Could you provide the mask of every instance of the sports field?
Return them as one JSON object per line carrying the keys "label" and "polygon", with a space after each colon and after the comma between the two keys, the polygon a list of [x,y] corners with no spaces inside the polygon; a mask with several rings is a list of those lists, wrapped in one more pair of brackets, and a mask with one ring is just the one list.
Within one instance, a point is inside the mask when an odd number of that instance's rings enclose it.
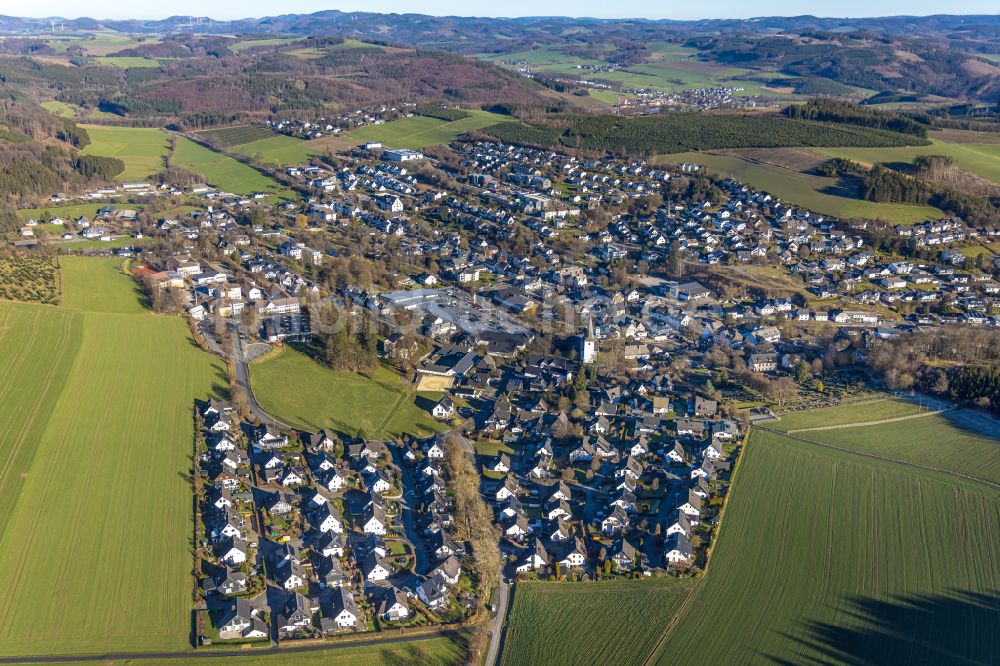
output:
{"label": "sports field", "polygon": [[165,168],[165,160],[169,150],[169,137],[164,131],[154,128],[138,128],[83,125],[93,142],[81,151],[84,155],[97,155],[117,158],[125,162],[125,170],[116,177],[122,181],[140,181],[146,179]]}
{"label": "sports field", "polygon": [[226,155],[219,153],[183,137],[178,137],[176,147],[172,159],[172,164],[184,168],[205,178],[207,183],[227,192],[246,195],[256,192],[275,193],[281,189],[272,179],[253,168]]}
{"label": "sports field", "polygon": [[265,410],[289,424],[314,430],[329,428],[353,434],[362,428],[369,437],[392,437],[407,433],[426,436],[441,428],[428,412],[417,404],[418,399],[401,380],[399,375],[386,367],[381,367],[369,377],[359,374],[334,372],[316,362],[304,353],[286,346],[281,353],[251,366],[251,379],[255,396]]}
{"label": "sports field", "polygon": [[524,582],[517,585],[510,611],[505,642],[500,662],[502,666],[532,666],[538,664],[561,666],[576,664],[639,664],[650,651],[663,628],[690,592],[694,583],[692,579],[661,578],[652,580],[615,580],[592,583],[558,582]]}
{"label": "sports field", "polygon": [[881,219],[895,224],[907,224],[945,217],[944,213],[937,208],[926,206],[869,202],[857,198],[856,190],[843,186],[837,179],[814,175],[782,166],[744,159],[734,155],[692,152],[666,155],[659,158],[663,163],[678,164],[685,162],[706,165],[708,171],[730,177],[819,214],[848,219],[853,218]]}
{"label": "sports field", "polygon": [[448,143],[464,133],[511,120],[510,117],[479,110],[467,110],[471,116],[450,122],[425,116],[414,116],[391,121],[381,125],[368,125],[352,131],[343,137],[353,143],[380,142],[386,147],[419,150],[429,146]]}
{"label": "sports field", "polygon": [[182,318],[155,316],[140,308],[130,280],[110,260],[63,256],[62,261],[63,307],[0,303],[0,418],[5,426],[0,431],[0,495],[6,507],[0,518],[0,584],[6,592],[0,602],[0,655],[32,655],[129,650],[185,650],[190,627],[191,513],[190,461],[192,400],[209,397],[217,386],[226,384],[224,369],[192,342]]}
{"label": "sports field", "polygon": [[[798,442],[779,434],[757,431],[751,434],[733,485],[709,570],[662,644],[656,664],[721,663],[844,664],[989,664],[997,659],[996,627],[1000,625],[1000,491],[985,485]],[[940,446],[953,450],[962,445],[945,441]]]}

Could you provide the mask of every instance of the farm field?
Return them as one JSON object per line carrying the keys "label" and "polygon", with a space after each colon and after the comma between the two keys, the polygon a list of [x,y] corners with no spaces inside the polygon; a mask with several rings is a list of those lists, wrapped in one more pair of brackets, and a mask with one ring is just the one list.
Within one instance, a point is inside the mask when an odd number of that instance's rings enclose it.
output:
{"label": "farm field", "polygon": [[169,150],[169,137],[163,130],[152,128],[138,128],[83,125],[93,142],[82,150],[82,154],[114,157],[123,161],[126,169],[116,177],[123,181],[140,181],[146,179],[165,168],[165,160]]}
{"label": "farm field", "polygon": [[[812,446],[772,432],[752,432],[727,504],[726,514],[709,570],[656,654],[655,664],[720,663],[828,663],[987,664],[996,659],[995,628],[1000,620],[997,595],[1000,590],[1000,492],[985,485]],[[725,640],[720,640],[719,627],[726,627]]]}
{"label": "farm field", "polygon": [[390,666],[406,664],[425,664],[429,666],[458,666],[463,663],[463,649],[459,639],[438,637],[395,644],[357,647],[341,646],[335,649],[310,652],[267,654],[254,654],[251,650],[246,654],[234,657],[207,656],[176,659],[110,660],[101,660],[102,666],[134,666],[138,663],[154,666],[205,666],[215,664],[221,666],[233,665],[244,666],[276,666],[291,663],[304,666]]}
{"label": "farm field", "polygon": [[391,121],[381,125],[369,125],[354,130],[343,136],[348,140],[357,144],[368,142],[380,142],[390,148],[402,148],[418,150],[434,145],[447,143],[464,133],[503,122],[510,121],[510,117],[479,110],[467,110],[472,116],[450,122],[424,116],[414,116]]}
{"label": "farm field", "polygon": [[227,192],[246,195],[256,192],[277,193],[280,188],[271,178],[229,156],[219,153],[183,137],[178,137],[171,164],[185,168],[205,178],[207,183]]}
{"label": "farm field", "polygon": [[394,437],[404,433],[427,435],[441,429],[427,410],[418,406],[417,400],[395,371],[382,366],[370,376],[334,372],[316,362],[303,352],[287,346],[279,354],[251,365],[250,372],[254,395],[265,410],[289,424],[313,430],[329,428],[354,435],[360,427],[370,437]]}
{"label": "farm field", "polygon": [[907,400],[891,398],[884,398],[853,404],[848,404],[816,409],[810,409],[791,412],[780,415],[780,421],[766,423],[768,428],[785,432],[793,430],[857,423],[864,423],[884,419],[909,416],[920,413],[927,410],[916,403]]}
{"label": "farm field", "polygon": [[938,208],[926,206],[869,202],[857,198],[855,192],[839,185],[838,179],[812,175],[789,168],[745,159],[736,156],[713,153],[688,152],[662,156],[658,159],[663,163],[676,164],[687,162],[704,164],[709,171],[732,177],[753,187],[820,214],[842,218],[882,219],[895,224],[919,223],[931,219],[938,219],[945,216]]}
{"label": "farm field", "polygon": [[322,150],[318,150],[312,147],[309,142],[289,136],[275,134],[267,138],[261,139],[236,146],[231,149],[238,153],[257,159],[262,163],[268,164],[293,165],[307,163],[312,156],[324,154]]}
{"label": "farm field", "polygon": [[819,148],[814,150],[826,156],[847,158],[865,164],[871,164],[876,162],[889,163],[899,162],[912,163],[913,159],[921,155],[945,155],[955,158],[958,167],[1000,185],[1000,143],[950,143],[931,137],[932,145],[926,146],[898,148]]}
{"label": "farm field", "polygon": [[658,636],[693,587],[694,579],[661,578],[648,580],[618,580],[576,583],[566,582],[525,582],[517,584],[510,612],[504,646],[500,661],[501,666],[531,666],[535,664],[566,666],[573,664],[638,664],[651,651]]}
{"label": "farm field", "polygon": [[55,258],[33,253],[0,254],[0,300],[53,304],[58,303],[57,266]]}
{"label": "farm field", "polygon": [[[960,473],[1000,485],[1000,422],[974,410],[958,410],[941,414],[884,424],[798,433],[797,436],[853,450]],[[994,437],[987,436],[992,432]]]}
{"label": "farm field", "polygon": [[308,161],[310,157],[324,152],[313,147],[310,142],[293,137],[276,133],[265,127],[252,125],[244,125],[200,132],[198,135],[240,154],[257,159],[259,162],[286,165],[299,164]]}
{"label": "farm field", "polygon": [[[0,534],[0,583],[7,592],[0,604],[0,654],[7,656],[101,652],[108,650],[185,650],[190,626],[191,510],[190,465],[192,400],[209,397],[225,380],[224,368],[193,344],[182,318],[153,316],[136,303],[131,283],[112,262],[79,257],[63,257],[64,307],[0,304],[0,317],[17,324],[3,329],[4,342],[19,342],[7,336],[25,336],[16,347],[0,345],[0,367],[5,368],[3,391],[9,391],[0,404],[8,419],[0,436],[6,476],[16,475],[14,486],[4,481],[0,491],[8,501]],[[79,287],[84,280],[95,292]],[[29,403],[16,396],[33,395]]]}
{"label": "farm field", "polygon": [[129,314],[146,314],[148,310],[141,304],[142,294],[138,284],[123,273],[120,268],[122,260],[113,258],[97,258],[78,256],[62,256],[60,260],[62,280],[62,307],[90,312]]}

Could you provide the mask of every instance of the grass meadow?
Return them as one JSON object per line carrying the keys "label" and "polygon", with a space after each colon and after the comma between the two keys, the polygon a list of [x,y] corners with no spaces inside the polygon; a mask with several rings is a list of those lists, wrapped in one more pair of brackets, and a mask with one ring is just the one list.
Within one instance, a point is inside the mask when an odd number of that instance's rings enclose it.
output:
{"label": "grass meadow", "polygon": [[183,318],[154,316],[139,304],[132,282],[111,261],[66,256],[62,259],[63,307],[0,303],[0,452],[0,495],[6,502],[0,521],[0,584],[6,592],[0,603],[0,656],[103,652],[109,650],[182,650],[188,646],[191,600],[191,401],[210,396],[226,383],[224,368],[193,344]]}
{"label": "grass meadow", "polygon": [[931,146],[926,146],[899,148],[823,148],[814,150],[830,157],[840,157],[853,160],[864,164],[883,163],[911,163],[919,155],[945,155],[955,158],[958,167],[1000,185],[1000,143],[950,143],[931,137]]}
{"label": "grass meadow", "polygon": [[289,424],[313,430],[328,428],[352,434],[361,429],[370,437],[393,437],[403,434],[428,435],[441,428],[429,413],[430,401],[417,397],[402,383],[398,374],[387,367],[381,367],[369,376],[359,374],[334,372],[301,352],[287,345],[278,355],[269,357],[251,366],[251,380],[255,396],[265,410]]}
{"label": "grass meadow", "polygon": [[76,115],[76,107],[60,101],[53,100],[40,103],[41,107],[49,111],[55,115],[66,118],[74,118]]}
{"label": "grass meadow", "polygon": [[785,432],[796,430],[850,424],[865,423],[884,419],[910,416],[925,412],[926,408],[907,400],[888,398],[882,398],[864,402],[790,412],[780,415],[780,421],[766,423],[768,428]]}
{"label": "grass meadow", "polygon": [[83,125],[93,141],[80,152],[86,155],[95,155],[119,158],[125,163],[125,170],[116,177],[122,181],[141,181],[164,169],[166,157],[169,151],[169,137],[163,130],[152,128],[141,128]]}
{"label": "grass meadow", "polygon": [[380,142],[386,147],[419,150],[429,146],[448,143],[464,133],[511,120],[511,117],[479,110],[467,110],[471,116],[450,122],[425,116],[414,116],[391,121],[381,125],[369,125],[353,130],[342,137],[353,143]]}
{"label": "grass meadow", "polygon": [[1000,485],[1000,422],[973,410],[959,410],[937,415],[884,424],[800,433],[798,436],[844,448],[963,474]]}
{"label": "grass meadow", "polygon": [[540,663],[549,666],[568,666],[574,664],[639,664],[652,649],[663,628],[692,589],[694,579],[659,578],[648,580],[614,580],[589,583],[557,582],[525,582],[517,584],[510,612],[504,648],[500,661],[501,666],[532,666]]}
{"label": "grass meadow", "polygon": [[[986,664],[996,660],[996,628],[1000,622],[1000,559],[1000,492],[988,486],[813,446],[774,433],[754,431],[745,448],[708,573],[663,641],[655,664],[724,663],[816,664],[821,663]],[[959,443],[941,443],[955,451]]]}
{"label": "grass meadow", "polygon": [[237,194],[248,195],[254,192],[276,193],[281,189],[275,181],[253,168],[226,155],[217,152],[183,137],[178,137],[171,163],[204,177],[207,183],[225,191]]}
{"label": "grass meadow", "polygon": [[[911,224],[944,217],[944,213],[935,207],[927,206],[870,202],[858,198],[855,191],[841,186],[838,179],[814,175],[793,169],[746,159],[733,155],[689,152],[661,156],[660,161],[671,164],[679,164],[685,162],[704,164],[709,171],[734,178],[755,188],[820,214],[841,218],[882,219],[895,224]],[[893,149],[873,149],[880,151]]]}

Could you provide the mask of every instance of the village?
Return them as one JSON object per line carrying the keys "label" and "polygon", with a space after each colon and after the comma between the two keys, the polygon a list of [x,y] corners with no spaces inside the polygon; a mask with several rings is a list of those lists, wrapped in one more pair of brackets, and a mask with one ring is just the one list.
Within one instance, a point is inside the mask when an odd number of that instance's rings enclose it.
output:
{"label": "village", "polygon": [[466,141],[432,154],[364,145],[336,164],[321,160],[286,170],[311,196],[271,206],[218,192],[189,192],[198,209],[138,225],[135,212],[109,206],[94,217],[63,221],[85,238],[145,236],[156,243],[113,250],[136,259],[153,307],[187,313],[209,350],[243,364],[251,347],[312,343],[330,333],[325,311],[333,307],[376,332],[380,361],[397,369],[418,393],[441,395],[426,409],[440,426],[438,434],[391,441],[289,428],[255,406],[213,401],[196,405],[200,642],[295,640],[405,627],[460,624],[480,606],[468,544],[456,537],[446,448],[474,457],[482,496],[493,512],[504,580],[694,575],[704,568],[744,434],[751,423],[774,418],[765,405],[830,405],[866,383],[854,370],[878,341],[943,324],[998,326],[996,266],[974,266],[959,249],[978,238],[1000,236],[1000,229],[970,229],[954,218],[885,229],[822,218],[731,180],[711,185],[693,163],[667,169],[636,160],[588,159],[485,141]]}

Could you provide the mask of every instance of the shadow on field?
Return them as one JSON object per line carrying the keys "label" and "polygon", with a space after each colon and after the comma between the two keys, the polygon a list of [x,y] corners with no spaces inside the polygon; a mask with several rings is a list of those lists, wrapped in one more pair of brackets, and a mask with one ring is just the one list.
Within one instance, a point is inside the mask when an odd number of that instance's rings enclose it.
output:
{"label": "shadow on field", "polygon": [[858,597],[846,600],[841,610],[845,622],[839,625],[817,622],[804,622],[803,636],[788,636],[799,645],[794,660],[771,656],[766,657],[772,663],[788,666],[804,664],[842,664],[857,666],[872,664],[942,665],[984,666],[1000,662],[1000,594],[986,594],[964,591],[954,591],[948,595],[932,595],[898,596],[889,601]]}

